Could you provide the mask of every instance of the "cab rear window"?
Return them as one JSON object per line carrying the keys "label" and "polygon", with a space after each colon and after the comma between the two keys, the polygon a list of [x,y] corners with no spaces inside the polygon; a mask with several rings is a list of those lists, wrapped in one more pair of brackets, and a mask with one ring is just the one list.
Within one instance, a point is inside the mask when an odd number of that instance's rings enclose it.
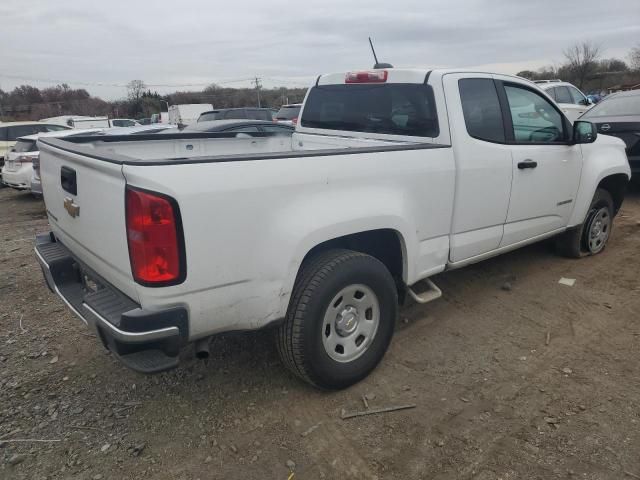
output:
{"label": "cab rear window", "polygon": [[309,128],[424,137],[438,137],[439,128],[433,92],[430,86],[422,84],[348,84],[343,85],[314,86],[309,94],[302,113],[301,126]]}

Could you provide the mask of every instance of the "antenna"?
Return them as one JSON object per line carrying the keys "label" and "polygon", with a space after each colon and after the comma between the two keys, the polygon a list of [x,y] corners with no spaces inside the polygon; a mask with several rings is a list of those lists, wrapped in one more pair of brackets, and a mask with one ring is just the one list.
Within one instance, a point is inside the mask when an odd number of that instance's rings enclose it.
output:
{"label": "antenna", "polygon": [[374,47],[371,37],[368,37],[369,43],[374,57],[375,63],[373,68],[375,69],[392,68],[394,67],[391,64],[387,63],[379,63],[378,60]]}
{"label": "antenna", "polygon": [[372,41],[371,37],[368,38],[370,45],[374,58],[376,66],[378,63],[377,55],[376,54]]}

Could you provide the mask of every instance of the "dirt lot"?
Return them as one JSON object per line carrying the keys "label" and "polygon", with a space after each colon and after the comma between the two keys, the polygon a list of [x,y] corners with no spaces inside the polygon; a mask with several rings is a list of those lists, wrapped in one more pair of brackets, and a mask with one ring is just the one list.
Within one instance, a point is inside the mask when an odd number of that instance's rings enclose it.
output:
{"label": "dirt lot", "polygon": [[[191,351],[185,351],[180,369],[154,376],[139,375],[122,367],[46,288],[32,251],[33,234],[47,229],[43,203],[23,193],[0,188],[0,478],[43,479],[56,478],[105,479],[154,478],[181,479],[288,479],[292,467],[295,479],[549,479],[553,478],[640,479],[640,192],[630,194],[618,219],[610,246],[601,256],[575,261],[557,258],[546,244],[536,245],[460,271],[440,275],[435,279],[445,293],[442,299],[425,306],[411,305],[402,310],[393,345],[379,368],[365,381],[346,391],[326,394],[305,386],[282,369],[268,333],[233,335],[214,340],[212,357],[207,363],[195,360]],[[415,402],[415,409],[342,421],[341,410],[363,410],[362,396],[367,394],[371,408]],[[561,276],[577,279],[574,287],[557,284]]]}

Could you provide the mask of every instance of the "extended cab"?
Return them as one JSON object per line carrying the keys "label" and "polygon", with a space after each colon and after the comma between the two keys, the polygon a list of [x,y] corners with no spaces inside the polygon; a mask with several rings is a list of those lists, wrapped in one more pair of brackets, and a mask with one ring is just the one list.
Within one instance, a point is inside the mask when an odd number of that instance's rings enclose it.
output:
{"label": "extended cab", "polygon": [[277,345],[284,363],[299,377],[322,388],[343,388],[365,377],[381,360],[392,337],[398,304],[409,296],[422,303],[439,297],[440,291],[428,278],[555,235],[562,254],[578,257],[600,253],[606,245],[630,175],[622,141],[598,134],[588,121],[571,124],[552,99],[532,83],[514,76],[447,70],[389,69],[322,75],[308,91],[295,133],[289,138],[266,133],[239,139],[232,132],[98,137],[40,138],[41,176],[51,232],[36,237],[36,253],[48,284],[124,363],[138,371],[153,372],[176,366],[180,351],[193,342],[197,353],[205,357],[212,334],[275,326]]}

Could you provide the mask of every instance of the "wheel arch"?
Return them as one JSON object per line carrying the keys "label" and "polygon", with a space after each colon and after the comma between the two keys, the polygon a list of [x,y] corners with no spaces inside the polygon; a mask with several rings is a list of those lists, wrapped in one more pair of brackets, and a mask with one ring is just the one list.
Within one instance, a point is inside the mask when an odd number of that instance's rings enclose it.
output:
{"label": "wheel arch", "polygon": [[614,203],[614,216],[619,210],[623,202],[629,180],[628,176],[623,173],[616,173],[608,176],[602,179],[597,185],[596,189],[605,189],[611,196]]}
{"label": "wheel arch", "polygon": [[317,242],[305,249],[303,255],[298,256],[299,261],[296,260],[288,281],[288,288],[285,292],[287,303],[296,280],[305,262],[310,258],[321,252],[333,249],[347,249],[370,255],[382,262],[392,275],[397,286],[400,299],[404,292],[404,287],[410,274],[408,258],[410,253],[411,246],[407,245],[406,237],[399,229],[389,228],[376,228],[368,230],[357,231],[340,235]]}

